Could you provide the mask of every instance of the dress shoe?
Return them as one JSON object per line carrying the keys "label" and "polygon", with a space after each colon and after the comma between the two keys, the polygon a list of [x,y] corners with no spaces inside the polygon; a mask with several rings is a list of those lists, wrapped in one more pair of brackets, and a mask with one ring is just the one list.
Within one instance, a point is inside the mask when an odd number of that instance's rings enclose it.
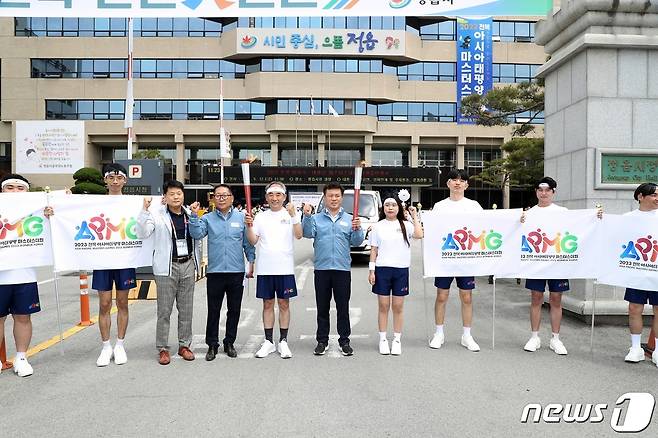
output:
{"label": "dress shoe", "polygon": [[208,352],[207,352],[205,357],[206,361],[211,361],[215,359],[217,354],[218,348],[217,346],[211,346],[208,348]]}
{"label": "dress shoe", "polygon": [[159,364],[162,365],[168,365],[170,362],[170,353],[166,350],[161,350],[159,354]]}
{"label": "dress shoe", "polygon": [[224,344],[224,351],[227,355],[228,357],[235,358],[237,357],[237,353],[232,343],[226,343],[228,344]]}
{"label": "dress shoe", "polygon": [[182,346],[184,347],[180,347],[178,351],[178,355],[182,357],[184,360],[189,361],[193,361],[195,358],[194,353],[187,347]]}

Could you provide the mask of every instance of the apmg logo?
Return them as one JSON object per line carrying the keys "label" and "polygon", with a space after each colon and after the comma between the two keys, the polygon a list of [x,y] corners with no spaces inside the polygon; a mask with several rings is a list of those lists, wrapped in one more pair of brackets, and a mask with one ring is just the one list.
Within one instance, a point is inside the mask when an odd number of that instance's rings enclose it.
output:
{"label": "apmg logo", "polygon": [[650,235],[646,237],[639,238],[634,241],[629,241],[627,245],[622,245],[623,252],[620,256],[621,259],[632,259],[638,261],[641,259],[645,262],[655,262],[658,258],[658,241]]}
{"label": "apmg logo", "polygon": [[39,237],[43,232],[44,225],[43,227],[44,218],[30,215],[11,224],[8,219],[5,219],[0,222],[0,240],[3,240],[7,238],[32,238]]}
{"label": "apmg logo", "polygon": [[[75,241],[82,240],[110,240],[114,238],[114,240],[137,240],[136,229],[137,224],[136,220],[132,217],[128,220],[124,218],[116,225],[112,224],[109,217],[105,217],[104,213],[93,217],[88,221],[83,220],[80,225],[76,227],[77,233],[74,239]],[[117,239],[117,234],[119,238]]]}
{"label": "apmg logo", "polygon": [[551,249],[553,249],[555,254],[560,254],[562,253],[571,254],[577,251],[578,247],[578,238],[576,235],[566,232],[563,234],[559,232],[551,239],[548,234],[540,229],[537,230],[522,236],[522,252],[535,253],[547,253]]}
{"label": "apmg logo", "polygon": [[477,236],[470,231],[466,226],[453,232],[442,238],[443,242],[442,251],[460,251],[477,249],[475,250],[496,250],[500,248],[503,242],[501,234],[492,230],[488,232],[484,230]]}

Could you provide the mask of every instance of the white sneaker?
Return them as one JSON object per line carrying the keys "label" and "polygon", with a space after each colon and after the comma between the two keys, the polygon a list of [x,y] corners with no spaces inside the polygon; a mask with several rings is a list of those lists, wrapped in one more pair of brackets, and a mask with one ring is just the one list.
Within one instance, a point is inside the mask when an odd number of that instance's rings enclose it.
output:
{"label": "white sneaker", "polygon": [[379,350],[380,354],[384,355],[388,355],[391,354],[391,350],[390,350],[388,342],[386,339],[382,339],[379,343]]}
{"label": "white sneaker", "polygon": [[441,348],[445,340],[445,338],[444,333],[435,333],[429,344],[430,348],[437,349]]}
{"label": "white sneaker", "polygon": [[540,349],[541,347],[541,341],[539,337],[536,337],[532,336],[527,342],[524,347],[524,350],[530,352],[535,352],[535,351]]}
{"label": "white sneaker", "polygon": [[117,344],[114,348],[114,352],[113,352],[115,364],[120,365],[124,365],[127,361],[127,357],[125,349],[123,345],[119,345]]}
{"label": "white sneaker", "polygon": [[278,348],[281,358],[286,359],[288,359],[292,357],[292,353],[290,349],[286,340],[283,340],[279,342]]}
{"label": "white sneaker", "polygon": [[96,363],[98,367],[103,367],[108,366],[113,356],[113,351],[111,347],[106,347],[108,348],[103,347],[101,352],[98,358]]}
{"label": "white sneaker", "polygon": [[25,377],[29,376],[33,374],[33,369],[25,357],[19,360],[15,360],[13,367],[13,371],[20,377]]}
{"label": "white sneaker", "polygon": [[559,339],[552,338],[549,344],[549,348],[559,355],[567,355],[567,350],[561,340]]}
{"label": "white sneaker", "polygon": [[391,349],[390,353],[393,355],[397,355],[397,356],[401,355],[401,341],[396,339],[392,340]]}
{"label": "white sneaker", "polygon": [[[640,347],[634,348],[630,347],[632,348],[629,348],[629,353],[626,355],[625,360],[627,362],[637,363],[641,361],[645,360],[645,355],[644,350]],[[653,355],[652,358],[653,360]]]}
{"label": "white sneaker", "polygon": [[652,354],[652,361],[658,368],[658,350],[654,350],[654,352]]}
{"label": "white sneaker", "polygon": [[264,358],[268,356],[270,354],[276,351],[276,349],[275,345],[271,342],[267,340],[265,340],[259,350],[256,352],[255,357],[260,358]]}
{"label": "white sneaker", "polygon": [[471,335],[462,335],[461,341],[461,345],[467,348],[469,351],[476,352],[480,351],[480,348]]}

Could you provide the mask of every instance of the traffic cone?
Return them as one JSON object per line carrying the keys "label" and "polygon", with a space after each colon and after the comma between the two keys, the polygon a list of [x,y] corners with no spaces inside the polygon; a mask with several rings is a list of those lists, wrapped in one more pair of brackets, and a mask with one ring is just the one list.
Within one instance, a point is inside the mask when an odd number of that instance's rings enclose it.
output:
{"label": "traffic cone", "polygon": [[88,277],[87,272],[81,271],[79,275],[80,283],[80,301],[81,319],[78,325],[81,326],[89,326],[94,323],[90,320],[90,308],[88,292]]}

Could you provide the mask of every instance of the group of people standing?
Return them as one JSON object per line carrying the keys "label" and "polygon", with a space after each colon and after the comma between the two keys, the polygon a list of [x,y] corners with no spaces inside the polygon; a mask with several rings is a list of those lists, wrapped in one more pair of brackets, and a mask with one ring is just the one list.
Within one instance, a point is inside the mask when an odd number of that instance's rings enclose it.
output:
{"label": "group of people standing", "polygon": [[[342,208],[344,187],[334,182],[324,186],[324,207],[316,213],[310,205],[303,205],[301,221],[292,202],[286,204],[287,190],[283,183],[274,180],[265,187],[268,209],[255,216],[235,208],[232,188],[224,183],[216,186],[213,193],[215,210],[201,216],[199,202],[184,207],[184,185],[176,180],[165,183],[162,205],[151,207],[151,197],[145,197],[137,222],[138,238],[154,236],[153,269],[158,290],[157,301],[156,345],[159,363],[166,366],[171,360],[169,341],[170,321],[174,303],[178,311],[178,355],[189,362],[196,358],[191,348],[194,285],[199,265],[199,241],[208,238],[206,343],[208,347],[205,359],[212,362],[219,353],[219,322],[222,305],[226,296],[227,316],[222,348],[227,357],[238,357],[235,345],[243,295],[243,279],[257,275],[256,297],[261,299],[264,340],[255,356],[261,359],[277,351],[284,360],[293,357],[288,340],[290,324],[290,299],[298,294],[294,273],[294,239],[313,238],[315,263],[314,278],[317,318],[315,355],[324,355],[329,345],[331,299],[335,301],[339,350],[346,356],[352,356],[349,304],[351,293],[351,264],[350,247],[360,245],[365,235],[359,217],[354,217]],[[394,196],[384,199],[379,222],[369,230],[370,256],[368,280],[378,300],[379,352],[384,355],[401,355],[404,297],[409,294],[409,271],[411,263],[411,240],[424,238],[419,212],[412,205],[407,208]],[[99,323],[102,345],[96,364],[100,367],[128,362],[124,342],[128,324],[128,290],[137,284],[134,267],[94,271],[92,287],[99,292]],[[20,377],[34,373],[25,355],[31,338],[30,314],[40,311],[35,269],[0,271],[0,340],[3,334],[5,316],[12,313],[17,354],[13,369]],[[548,346],[558,355],[567,355],[567,350],[559,337],[562,315],[561,296],[570,287],[567,279],[526,280],[526,288],[531,291],[530,321],[532,335],[523,348],[532,353],[541,347],[539,332],[544,292],[548,286],[552,335]],[[433,349],[440,349],[445,341],[444,329],[445,311],[451,285],[455,281],[459,291],[463,328],[460,344],[473,353],[481,350],[471,332],[473,314],[472,291],[475,287],[475,277],[441,277],[434,280],[436,288],[435,313],[436,331],[428,345]],[[625,361],[638,362],[645,358],[639,342],[642,330],[642,310],[648,301],[658,313],[658,291],[627,290],[625,298],[628,302],[632,345]],[[448,175],[449,197],[435,204],[433,210],[439,213],[462,213],[483,211],[478,203],[465,197],[464,193],[468,186],[468,174],[463,170],[452,170]],[[521,222],[531,215],[566,209],[552,203],[558,183],[550,177],[544,177],[534,185],[538,204],[523,214]],[[658,194],[656,184],[644,183],[633,194],[640,207],[629,214],[658,216]],[[119,164],[109,164],[103,172],[109,195],[120,196],[127,179],[126,169]],[[10,175],[1,181],[3,192],[29,191],[29,183],[21,175]],[[118,334],[114,348],[110,342],[110,314],[113,288],[116,293]],[[275,304],[278,308],[279,342],[274,341]],[[393,340],[388,342],[389,312],[393,320]],[[55,212],[48,206],[43,214],[49,218]],[[653,317],[654,330],[658,333],[658,318]],[[654,352],[652,359],[658,366],[658,353]]]}

